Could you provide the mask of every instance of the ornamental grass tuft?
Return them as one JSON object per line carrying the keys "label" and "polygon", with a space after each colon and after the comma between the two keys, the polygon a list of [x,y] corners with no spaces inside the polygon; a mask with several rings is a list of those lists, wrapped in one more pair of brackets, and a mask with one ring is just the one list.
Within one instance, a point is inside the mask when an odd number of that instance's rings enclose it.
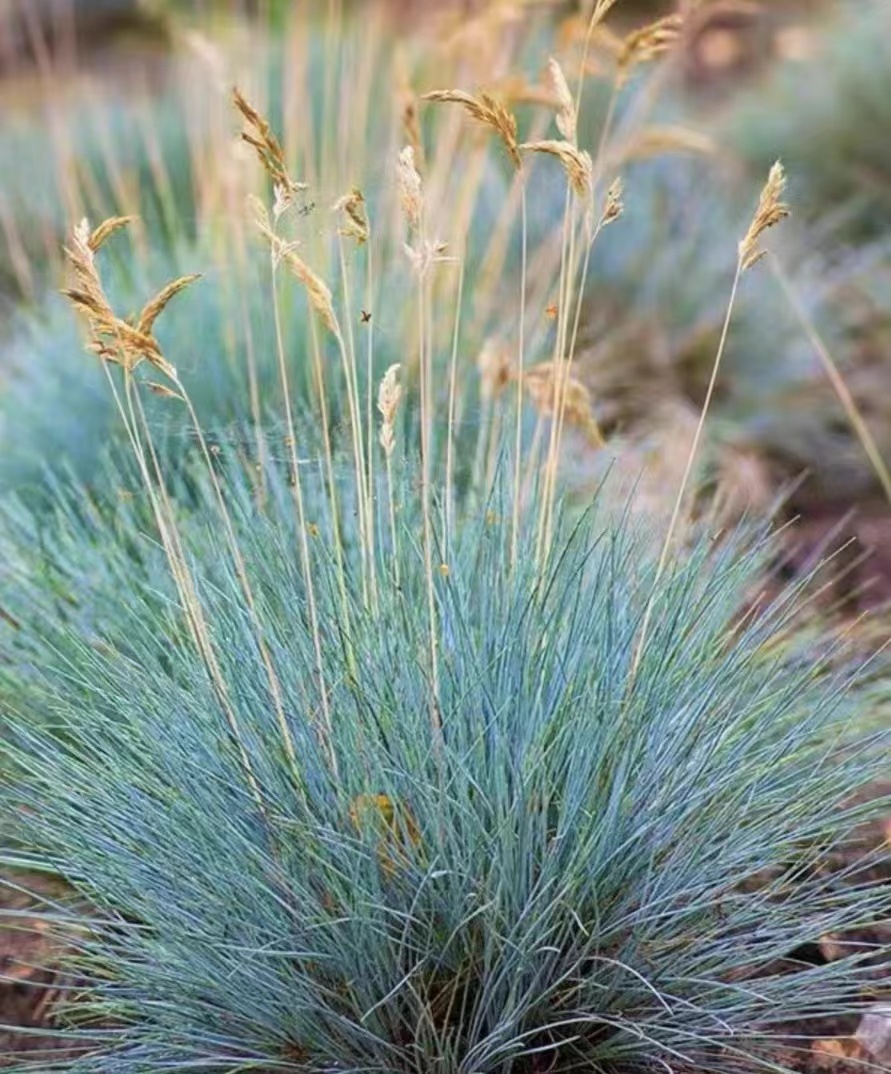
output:
{"label": "ornamental grass tuft", "polygon": [[[0,909],[0,921],[52,937],[54,983],[43,999],[59,1049],[39,1055],[37,1070],[92,1074],[286,1074],[529,1074],[775,1070],[819,1033],[818,1019],[852,1013],[888,967],[888,951],[859,948],[827,965],[809,955],[824,936],[841,946],[885,910],[888,890],[875,879],[886,852],[831,870],[840,845],[889,806],[870,789],[887,768],[889,737],[862,719],[867,701],[841,652],[793,630],[804,583],[768,601],[759,582],[775,548],[767,533],[716,534],[690,516],[699,442],[744,273],[757,279],[763,233],[786,212],[775,170],[750,229],[714,237],[736,279],[724,309],[705,402],[665,536],[604,483],[585,505],[565,496],[564,459],[605,451],[592,397],[574,363],[582,304],[603,228],[618,236],[635,191],[617,182],[606,117],[596,156],[581,147],[583,87],[555,60],[545,122],[461,86],[433,93],[445,157],[423,142],[417,111],[404,114],[376,192],[339,181],[319,225],[309,167],[241,90],[234,100],[266,176],[232,220],[253,232],[258,285],[248,306],[262,324],[236,393],[218,366],[248,350],[245,334],[198,331],[228,306],[222,273],[191,284],[196,263],[127,290],[108,282],[116,222],[79,224],[69,245],[72,302],[83,318],[113,427],[101,465],[51,466],[38,499],[24,486],[0,502],[0,696],[3,708],[0,885],[18,891],[47,873],[60,883],[34,886],[35,913]],[[614,65],[615,93],[674,41],[675,25],[660,22]],[[527,213],[527,184],[564,209],[556,240]],[[468,173],[451,183],[466,126]],[[613,5],[599,0],[589,28]]]}

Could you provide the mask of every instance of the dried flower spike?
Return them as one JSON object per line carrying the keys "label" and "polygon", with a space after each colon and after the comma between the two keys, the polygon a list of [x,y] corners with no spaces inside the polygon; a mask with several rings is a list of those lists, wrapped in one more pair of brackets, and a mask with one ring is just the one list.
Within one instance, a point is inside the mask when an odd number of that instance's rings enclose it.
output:
{"label": "dried flower spike", "polygon": [[168,285],[146,306],[135,326],[115,314],[105,293],[95,262],[95,252],[113,233],[127,225],[133,219],[128,217],[112,217],[103,222],[93,231],[85,218],[73,230],[71,245],[64,250],[75,279],[75,286],[62,292],[87,321],[90,335],[89,349],[102,359],[120,365],[130,373],[145,359],[166,377],[176,381],[176,369],[165,359],[157,341],[151,333],[154,320],[174,295],[196,277],[184,277]]}
{"label": "dried flower spike", "polygon": [[276,233],[270,224],[269,215],[263,203],[254,196],[250,196],[248,202],[258,231],[269,242],[275,265],[284,264],[292,274],[305,288],[311,307],[319,314],[326,326],[336,338],[341,338],[340,326],[335,313],[331,291],[321,278],[296,252],[298,244],[294,242],[287,242]]}
{"label": "dried flower spike", "polygon": [[335,337],[340,337],[340,329],[334,309],[331,291],[318,274],[301,258],[296,253],[292,244],[281,243],[281,259],[292,274],[303,286],[306,291],[310,305],[319,315],[326,326]]}
{"label": "dried flower spike", "polygon": [[401,401],[403,390],[397,379],[400,364],[396,363],[388,368],[380,384],[377,405],[383,420],[380,432],[380,443],[387,458],[391,456],[395,446],[395,418]]}
{"label": "dried flower spike", "polygon": [[624,204],[623,200],[624,188],[621,177],[614,179],[607,192],[601,217],[601,226],[605,226],[620,218],[624,211]]}
{"label": "dried flower spike", "polygon": [[407,146],[400,152],[397,168],[397,180],[402,208],[410,227],[416,229],[420,227],[423,208],[423,198],[421,178],[415,164],[414,151],[411,146]]}
{"label": "dried flower spike", "polygon": [[522,165],[517,138],[517,120],[498,99],[487,93],[481,93],[478,98],[459,90],[430,91],[421,98],[426,101],[460,104],[474,119],[487,126],[501,137],[512,163],[518,168]]}
{"label": "dried flower spike", "polygon": [[151,332],[155,320],[166,307],[173,297],[197,280],[201,278],[201,274],[189,274],[173,281],[168,284],[152,299],[145,305],[137,321],[136,328],[141,332],[147,334]]}
{"label": "dried flower spike", "polygon": [[346,218],[346,222],[340,229],[340,234],[346,237],[354,238],[358,245],[362,245],[368,240],[370,231],[365,206],[364,198],[360,190],[354,186],[350,192],[337,200],[333,207],[333,212],[342,212]]}
{"label": "dried flower spike", "polygon": [[551,57],[548,62],[548,74],[550,83],[556,103],[556,125],[563,137],[574,146],[577,146],[577,118],[576,107],[563,72],[557,60]]}
{"label": "dried flower spike", "polygon": [[683,22],[680,15],[670,15],[659,19],[628,34],[623,41],[622,48],[617,60],[620,76],[623,81],[635,66],[648,62],[669,49],[676,43],[682,28]]}
{"label": "dried flower spike", "polygon": [[756,264],[767,252],[759,249],[759,241],[764,232],[789,216],[790,210],[782,200],[786,185],[786,176],[782,165],[778,160],[771,169],[766,183],[761,193],[757,210],[747,233],[739,245],[739,255],[741,271],[745,272]]}
{"label": "dried flower spike", "polygon": [[[113,233],[127,226],[137,219],[133,216],[120,216],[108,218],[104,221],[91,233],[86,241],[91,251],[96,252]],[[80,226],[88,228],[88,222],[84,219]]]}
{"label": "dried flower spike", "polygon": [[551,140],[520,144],[520,149],[554,156],[559,159],[565,171],[571,187],[581,199],[589,194],[592,182],[593,165],[589,152],[577,148],[567,141]]}
{"label": "dried flower spike", "polygon": [[[542,416],[552,417],[561,406],[566,421],[582,430],[593,445],[600,447],[605,443],[594,415],[590,393],[583,383],[564,370],[558,379],[558,365],[548,360],[531,367],[523,373],[523,383],[533,404]],[[558,398],[558,388],[562,398]]]}
{"label": "dried flower spike", "polygon": [[293,195],[307,189],[306,184],[297,183],[290,176],[287,170],[283,149],[272,131],[268,122],[246,99],[236,86],[233,90],[233,99],[235,106],[244,119],[248,129],[241,134],[243,141],[252,146],[276,189],[276,216],[280,214],[290,201]]}

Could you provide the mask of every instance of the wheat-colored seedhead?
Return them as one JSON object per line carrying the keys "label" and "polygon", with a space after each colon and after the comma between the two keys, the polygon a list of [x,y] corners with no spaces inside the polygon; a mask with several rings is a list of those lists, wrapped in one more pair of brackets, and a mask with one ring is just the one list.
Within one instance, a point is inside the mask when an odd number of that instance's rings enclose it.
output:
{"label": "wheat-colored seedhead", "polygon": [[399,156],[397,164],[397,180],[401,207],[410,228],[418,230],[421,226],[424,203],[421,177],[416,166],[414,149],[410,145],[403,148]]}
{"label": "wheat-colored seedhead", "polygon": [[519,148],[525,151],[539,153],[552,156],[558,159],[563,167],[568,181],[575,194],[581,199],[587,199],[591,193],[593,173],[593,163],[590,154],[585,150],[580,150],[568,141],[560,140],[541,140],[522,144]]}
{"label": "wheat-colored seedhead", "polygon": [[113,217],[104,221],[92,232],[86,217],[74,228],[70,243],[65,252],[76,286],[62,292],[87,322],[90,338],[89,348],[103,360],[120,365],[131,374],[144,359],[171,381],[177,381],[176,369],[164,356],[157,340],[152,334],[153,323],[173,297],[200,277],[194,274],[178,278],[167,285],[144,307],[135,325],[115,314],[106,295],[95,262],[95,254],[109,237],[132,222],[133,217]]}
{"label": "wheat-colored seedhead", "polygon": [[766,255],[766,251],[759,248],[759,241],[764,232],[790,215],[789,207],[782,201],[787,182],[784,169],[778,160],[772,167],[765,185],[762,190],[754,217],[746,234],[739,244],[739,259],[742,272],[751,268]]}
{"label": "wheat-colored seedhead", "polygon": [[512,162],[518,168],[522,165],[517,138],[517,121],[502,102],[489,93],[483,92],[477,97],[459,89],[431,91],[423,95],[422,100],[431,102],[452,103],[460,104],[474,119],[486,126],[501,138]]}
{"label": "wheat-colored seedhead", "polygon": [[549,81],[556,103],[556,125],[563,138],[573,145],[577,147],[577,116],[575,102],[570,91],[563,71],[557,60],[553,57],[548,60],[548,73]]}
{"label": "wheat-colored seedhead", "polygon": [[649,62],[675,46],[683,27],[683,18],[676,14],[664,17],[631,32],[623,39],[621,51],[617,59],[618,70],[622,81],[626,80],[635,67]]}
{"label": "wheat-colored seedhead", "polygon": [[358,245],[364,245],[368,240],[370,232],[369,224],[365,208],[365,200],[361,192],[357,187],[353,187],[350,192],[337,200],[332,207],[335,213],[343,213],[345,221],[339,230],[341,235],[354,239]]}
{"label": "wheat-colored seedhead", "polygon": [[260,162],[272,181],[275,190],[276,204],[276,215],[280,215],[296,194],[303,192],[308,188],[305,184],[294,181],[288,172],[282,147],[272,130],[268,122],[246,99],[236,86],[233,90],[233,102],[245,121],[248,129],[241,134],[243,141],[253,147]]}
{"label": "wheat-colored seedhead", "polygon": [[377,406],[382,418],[379,440],[387,458],[391,457],[395,446],[395,421],[404,390],[398,380],[399,366],[398,362],[389,367],[381,381],[379,388]]}

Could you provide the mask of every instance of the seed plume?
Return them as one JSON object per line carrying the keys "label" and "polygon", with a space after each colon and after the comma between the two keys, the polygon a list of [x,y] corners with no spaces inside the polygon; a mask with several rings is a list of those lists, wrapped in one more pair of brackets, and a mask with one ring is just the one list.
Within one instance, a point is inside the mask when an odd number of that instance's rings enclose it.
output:
{"label": "seed plume", "polygon": [[269,176],[277,192],[276,199],[283,206],[287,204],[295,193],[308,189],[306,185],[294,181],[288,173],[283,149],[267,121],[247,100],[236,86],[233,90],[233,103],[242,116],[248,129],[241,134],[242,140],[253,147],[263,167]]}
{"label": "seed plume", "polygon": [[400,367],[398,363],[390,366],[387,370],[379,386],[377,407],[382,417],[382,424],[379,437],[381,446],[387,458],[391,456],[395,446],[395,419],[402,397],[403,389],[397,378]]}
{"label": "seed plume", "polygon": [[759,241],[764,232],[790,215],[789,207],[782,200],[786,187],[786,178],[784,168],[778,160],[771,168],[767,181],[761,192],[757,209],[747,233],[739,244],[739,255],[741,271],[746,272],[765,256],[766,252],[759,248]]}
{"label": "seed plume", "polygon": [[419,229],[423,210],[423,196],[421,179],[415,164],[414,150],[411,146],[407,146],[400,152],[397,168],[397,179],[402,209],[411,228]]}
{"label": "seed plume", "polygon": [[571,187],[580,198],[586,197],[591,189],[593,169],[592,159],[587,151],[580,150],[567,141],[555,140],[544,140],[535,142],[521,144],[519,149],[554,156],[561,162]]}
{"label": "seed plume", "polygon": [[476,97],[461,90],[438,90],[425,93],[422,98],[424,101],[460,104],[472,117],[498,134],[502,140],[513,164],[518,168],[522,165],[517,138],[517,120],[504,104],[490,94],[485,92]]}
{"label": "seed plume", "polygon": [[363,245],[368,239],[370,233],[364,198],[359,188],[353,187],[351,191],[337,200],[333,207],[333,211],[337,213],[342,212],[346,218],[345,222],[340,229],[340,234],[346,237],[354,238],[358,245]]}
{"label": "seed plume", "polygon": [[548,62],[548,73],[550,85],[552,89],[556,103],[556,125],[563,137],[575,147],[577,143],[577,117],[575,104],[562,69],[556,59],[552,58]]}

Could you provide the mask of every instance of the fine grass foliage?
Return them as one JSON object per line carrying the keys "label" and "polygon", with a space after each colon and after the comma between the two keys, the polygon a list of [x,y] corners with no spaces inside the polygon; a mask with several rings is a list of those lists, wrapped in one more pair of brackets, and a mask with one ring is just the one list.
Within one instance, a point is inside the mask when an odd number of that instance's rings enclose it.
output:
{"label": "fine grass foliage", "polygon": [[87,574],[83,533],[73,543],[78,593],[97,615],[90,630],[60,627],[35,600],[22,623],[36,647],[35,676],[8,725],[6,804],[24,848],[6,863],[59,872],[77,895],[44,911],[69,948],[73,990],[59,1017],[79,1058],[44,1065],[45,1070],[527,1070],[614,1069],[684,1061],[715,1071],[769,1063],[779,1035],[806,1033],[807,1018],[850,1010],[867,970],[855,960],[818,967],[796,964],[797,949],[870,919],[884,896],[864,878],[829,876],[820,865],[852,826],[885,807],[847,805],[887,764],[886,739],[857,732],[857,696],[812,653],[772,645],[791,609],[788,597],[741,624],[738,617],[764,550],[699,545],[662,572],[659,604],[644,655],[633,672],[634,649],[657,564],[633,530],[591,515],[555,538],[554,557],[541,572],[531,538],[512,567],[509,529],[484,510],[463,520],[436,588],[440,649],[438,693],[432,696],[419,517],[410,510],[399,522],[400,585],[381,584],[376,612],[351,596],[345,621],[332,557],[314,552],[327,725],[288,489],[279,486],[263,514],[236,484],[230,502],[266,645],[276,666],[296,762],[289,760],[250,615],[226,543],[205,518],[184,526],[185,545],[216,644],[234,726],[184,630],[163,555],[145,536],[140,542],[149,567],[133,582],[131,556],[105,536]]}

